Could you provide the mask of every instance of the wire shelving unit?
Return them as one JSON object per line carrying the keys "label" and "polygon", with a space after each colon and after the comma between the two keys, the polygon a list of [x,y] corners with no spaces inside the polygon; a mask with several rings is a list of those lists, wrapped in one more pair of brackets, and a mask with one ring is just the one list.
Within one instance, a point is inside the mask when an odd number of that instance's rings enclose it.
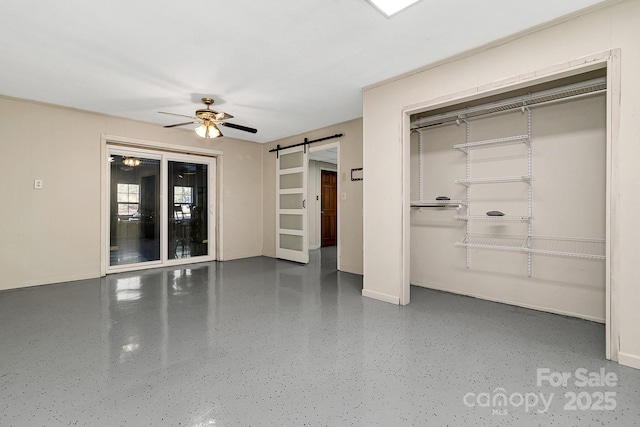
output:
{"label": "wire shelving unit", "polygon": [[[591,80],[496,102],[447,112],[441,114],[419,117],[411,122],[411,131],[419,133],[419,178],[420,200],[410,202],[412,208],[466,208],[465,214],[454,215],[454,219],[466,221],[466,231],[455,244],[466,249],[466,267],[470,268],[470,248],[477,248],[521,252],[527,255],[528,276],[532,274],[531,254],[602,260],[606,258],[606,245],[604,239],[597,239],[534,235],[532,229],[533,209],[532,126],[531,108],[561,101],[568,99],[586,97],[606,92],[606,77]],[[422,155],[423,151],[421,130],[453,123],[466,126],[466,138],[464,143],[457,144],[452,147],[466,154],[466,177],[454,183],[466,186],[466,200],[422,200],[423,196]],[[471,215],[471,186],[503,183],[524,183],[527,187],[527,214],[519,216],[507,216]],[[478,149],[485,149],[512,144],[525,144],[527,151],[527,171],[525,175],[486,177],[471,177],[471,151]],[[476,141],[470,139],[470,125],[473,120],[492,115],[501,114],[519,109],[526,116],[527,128],[526,134]],[[480,233],[471,231],[471,223],[476,221],[504,223],[525,222],[527,226],[527,234]]]}

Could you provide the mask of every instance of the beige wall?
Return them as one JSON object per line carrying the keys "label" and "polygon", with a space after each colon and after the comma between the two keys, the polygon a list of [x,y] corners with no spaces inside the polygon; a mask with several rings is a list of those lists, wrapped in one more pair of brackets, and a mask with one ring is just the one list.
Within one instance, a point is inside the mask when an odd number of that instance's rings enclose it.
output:
{"label": "beige wall", "polygon": [[276,224],[275,213],[275,170],[276,158],[275,153],[268,152],[277,145],[286,146],[303,142],[305,137],[312,140],[342,133],[342,137],[313,144],[314,148],[340,141],[340,170],[338,176],[341,193],[346,193],[346,200],[339,199],[339,227],[338,244],[340,248],[340,270],[362,275],[362,199],[363,181],[350,181],[350,172],[352,168],[362,167],[362,119],[357,119],[273,142],[263,146],[264,165],[263,170],[264,196],[263,225],[263,254],[275,258],[275,228]]}
{"label": "beige wall", "polygon": [[403,238],[402,220],[405,209],[403,184],[404,180],[403,137],[405,131],[402,110],[464,92],[471,94],[492,86],[496,87],[543,76],[538,71],[550,74],[561,65],[612,49],[619,48],[621,53],[620,74],[622,95],[612,99],[620,105],[620,122],[608,130],[619,135],[613,156],[612,229],[611,242],[615,313],[619,321],[620,363],[640,367],[640,310],[636,309],[640,296],[636,260],[640,247],[640,226],[635,217],[638,204],[637,189],[640,182],[640,169],[636,166],[640,154],[640,146],[637,142],[640,131],[640,79],[640,51],[637,47],[640,31],[637,21],[640,14],[640,1],[623,1],[558,24],[448,62],[366,89],[363,97],[365,187],[364,192],[364,294],[389,301],[401,301],[407,269],[403,255],[408,249]]}
{"label": "beige wall", "polygon": [[[411,209],[411,268],[410,272],[411,284],[452,292],[604,322],[605,318],[605,262],[600,260],[532,255],[532,277],[527,276],[527,257],[525,253],[480,249],[470,249],[470,269],[465,268],[465,249],[453,244],[465,234],[466,222],[454,219],[455,209]],[[573,100],[532,109],[532,164],[533,168],[532,231],[535,236],[605,239],[606,96],[602,94],[593,97]],[[422,131],[423,193],[425,199],[433,199],[441,194],[459,200],[466,200],[466,186],[454,183],[466,176],[466,155],[452,146],[465,142],[466,126],[453,124]],[[528,215],[528,187],[525,182],[476,185],[471,187],[470,215],[484,215],[487,211],[498,210],[508,215]],[[523,143],[471,151],[471,178],[527,175],[528,166],[527,146]],[[527,134],[527,116],[519,111],[470,121],[470,139],[474,141]],[[470,225],[471,232],[527,235],[527,224],[523,222],[483,222],[473,221]],[[412,136],[411,159],[411,200],[419,199],[418,170],[418,138],[416,132]],[[464,207],[459,214],[467,214]]]}
{"label": "beige wall", "polygon": [[[170,144],[209,148],[223,152],[223,192],[230,191],[230,197],[225,197],[223,217],[225,259],[260,255],[262,250],[262,147],[256,143],[226,138],[220,141],[206,141],[185,130],[165,129],[160,126],[26,101],[0,98],[0,182],[5,221],[0,221],[0,233],[3,243],[0,247],[0,290],[100,276],[101,196],[101,133]],[[33,179],[44,179],[44,190],[33,190]]]}

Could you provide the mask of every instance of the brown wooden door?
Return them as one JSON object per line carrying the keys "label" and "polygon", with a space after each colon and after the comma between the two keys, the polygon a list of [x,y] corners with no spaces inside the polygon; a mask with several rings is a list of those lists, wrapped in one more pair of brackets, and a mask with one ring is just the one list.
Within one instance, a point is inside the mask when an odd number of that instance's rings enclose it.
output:
{"label": "brown wooden door", "polygon": [[321,247],[336,245],[337,233],[337,172],[321,170]]}

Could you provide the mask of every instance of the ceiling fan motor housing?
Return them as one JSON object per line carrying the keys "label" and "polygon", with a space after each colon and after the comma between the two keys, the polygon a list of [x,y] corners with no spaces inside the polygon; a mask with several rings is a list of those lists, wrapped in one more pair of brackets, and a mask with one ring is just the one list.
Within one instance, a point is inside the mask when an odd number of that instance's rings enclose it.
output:
{"label": "ceiling fan motor housing", "polygon": [[196,117],[204,121],[207,121],[214,120],[217,113],[211,110],[207,109],[200,109],[195,111],[197,112],[195,113]]}
{"label": "ceiling fan motor housing", "polygon": [[196,110],[195,114],[199,119],[204,120],[213,120],[215,117],[215,112],[211,111],[209,107],[214,103],[214,99],[205,97],[200,100],[206,105],[206,109],[200,109]]}
{"label": "ceiling fan motor housing", "polygon": [[[211,105],[215,102],[213,98],[205,98],[200,99],[206,105],[206,109],[200,109],[196,110],[195,115],[200,119],[204,121],[222,120],[225,119],[225,113],[220,113],[216,111],[210,109],[210,105]],[[227,118],[231,118],[233,116],[227,115],[226,119]]]}
{"label": "ceiling fan motor housing", "polygon": [[[231,123],[225,122],[225,120],[235,117],[225,112],[220,112],[210,109],[210,106],[214,103],[214,99],[205,97],[200,99],[206,105],[206,109],[199,109],[195,111],[195,116],[187,116],[180,114],[162,112],[160,113],[175,115],[183,117],[188,117],[194,120],[198,119],[202,126],[199,129],[204,127],[206,129],[215,129],[215,137],[222,136],[222,134],[216,125],[221,125],[232,128],[252,133],[256,133],[257,129]],[[168,128],[193,124],[198,122],[194,121],[164,126]],[[208,130],[202,135],[198,134],[203,137],[208,137]]]}

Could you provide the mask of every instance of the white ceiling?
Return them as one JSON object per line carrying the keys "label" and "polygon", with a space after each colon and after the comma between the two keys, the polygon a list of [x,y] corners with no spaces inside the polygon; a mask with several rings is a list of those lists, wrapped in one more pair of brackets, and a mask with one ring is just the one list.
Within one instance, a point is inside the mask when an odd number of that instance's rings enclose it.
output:
{"label": "white ceiling", "polygon": [[361,87],[437,61],[603,1],[595,0],[423,0],[390,18],[386,17],[364,0],[239,0],[225,1],[181,0],[92,1],[86,0],[43,1],[39,0],[1,0],[0,5],[0,94],[167,125],[183,121],[156,112],[164,111],[192,115],[203,95],[216,98],[214,108],[236,116],[231,122],[258,128],[256,135],[228,128],[222,128],[225,135],[260,142],[267,142],[362,116]]}

